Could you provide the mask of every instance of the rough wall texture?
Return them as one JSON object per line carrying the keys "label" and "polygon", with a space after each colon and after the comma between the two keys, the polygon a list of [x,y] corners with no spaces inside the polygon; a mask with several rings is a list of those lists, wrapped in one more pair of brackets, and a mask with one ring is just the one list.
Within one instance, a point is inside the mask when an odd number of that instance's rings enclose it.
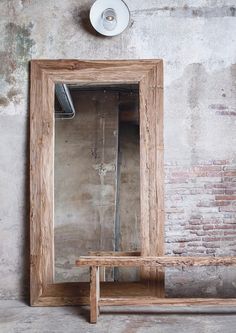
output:
{"label": "rough wall texture", "polygon": [[[235,118],[236,112],[236,36],[236,9],[234,0],[197,0],[193,1],[171,0],[127,0],[132,16],[131,26],[122,35],[112,38],[103,38],[93,33],[87,21],[88,7],[94,1],[61,0],[55,1],[49,0],[44,5],[42,1],[24,0],[1,0],[0,5],[1,18],[0,27],[0,91],[0,147],[0,200],[1,204],[0,223],[0,294],[2,298],[17,298],[27,293],[28,275],[26,270],[28,259],[28,219],[28,193],[27,189],[28,177],[28,61],[33,58],[128,59],[153,58],[163,58],[165,69],[165,157],[167,180],[166,188],[167,228],[167,253],[193,253],[235,254],[235,244],[233,240],[235,229],[235,162],[236,128]],[[218,294],[217,286],[224,286],[222,277],[227,280],[226,285],[230,289],[236,289],[231,275],[213,269],[216,284],[206,290],[208,294]],[[184,284],[184,276],[179,277],[184,272],[176,272],[180,275],[175,279],[171,275],[167,278],[173,291],[173,282],[178,287]],[[205,279],[209,274],[199,273],[199,278]],[[195,282],[186,289],[197,286]]]}
{"label": "rough wall texture", "polygon": [[[116,208],[116,167],[118,151],[118,93],[101,91],[95,92],[76,92],[72,94],[76,113],[73,119],[56,119],[55,134],[55,170],[54,183],[55,203],[54,216],[55,262],[55,282],[74,281],[89,281],[89,268],[83,267],[79,269],[75,267],[75,260],[81,255],[87,255],[89,251],[114,250],[114,220]],[[112,274],[106,274],[108,278]]]}
{"label": "rough wall texture", "polygon": [[[82,255],[88,255],[88,251],[137,251],[140,247],[140,200],[139,187],[140,183],[139,150],[139,125],[133,121],[127,121],[127,114],[134,117],[139,114],[133,106],[138,103],[138,96],[117,90],[105,90],[100,87],[98,91],[72,89],[72,97],[75,109],[75,117],[71,119],[57,119],[55,124],[54,189],[54,234],[55,282],[64,282],[89,281],[89,267],[75,267],[75,260]],[[137,269],[117,269],[105,269],[106,281],[121,280],[127,281],[138,279]],[[125,119],[123,109],[129,107]]]}

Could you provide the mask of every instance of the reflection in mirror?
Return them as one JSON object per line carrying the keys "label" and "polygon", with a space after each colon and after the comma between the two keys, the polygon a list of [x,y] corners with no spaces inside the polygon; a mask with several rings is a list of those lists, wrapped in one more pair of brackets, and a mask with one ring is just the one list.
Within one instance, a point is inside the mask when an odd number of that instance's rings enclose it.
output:
{"label": "reflection in mirror", "polygon": [[[140,193],[139,186],[140,182],[139,153],[139,97],[137,85],[82,86],[57,84],[55,91],[55,152],[54,175],[54,232],[55,282],[89,281],[89,269],[75,267],[75,260],[82,255],[87,255],[92,251],[138,251],[140,247]],[[139,279],[137,269],[119,269],[105,269],[105,281],[131,281]]]}

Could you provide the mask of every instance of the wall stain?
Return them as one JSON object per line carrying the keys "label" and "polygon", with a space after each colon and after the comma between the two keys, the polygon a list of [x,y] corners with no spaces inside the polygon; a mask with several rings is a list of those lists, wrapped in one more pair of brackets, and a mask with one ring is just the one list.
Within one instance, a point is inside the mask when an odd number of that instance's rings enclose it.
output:
{"label": "wall stain", "polygon": [[234,17],[236,13],[236,7],[230,7],[231,16],[233,16]]}
{"label": "wall stain", "polygon": [[191,148],[191,159],[193,165],[199,158],[197,151],[197,143],[199,139],[201,126],[201,114],[200,116],[201,109],[199,105],[204,88],[204,83],[206,80],[206,73],[205,69],[203,65],[199,63],[194,63],[189,65],[187,69],[188,84],[187,95],[187,102],[191,111],[189,115],[189,118],[191,130],[189,131],[188,136]]}
{"label": "wall stain", "polygon": [[8,98],[7,98],[3,96],[1,96],[0,99],[0,106],[4,107],[8,106],[9,102]]}
{"label": "wall stain", "polygon": [[97,38],[106,38],[100,34],[95,30],[91,24],[89,17],[89,15],[90,7],[89,9],[86,3],[84,6],[77,7],[73,7],[71,10],[71,13],[73,21],[76,26],[80,27],[85,31],[90,34],[96,37]]}
{"label": "wall stain", "polygon": [[0,105],[5,106],[12,102],[16,103],[16,104],[20,102],[20,98],[16,97],[21,94],[21,90],[15,87],[17,79],[16,76],[16,69],[22,69],[26,70],[27,68],[29,59],[31,58],[32,48],[35,44],[35,41],[31,38],[31,34],[33,27],[32,22],[27,25],[18,25],[12,22],[6,24],[5,29],[5,34],[3,42],[5,51],[0,52],[0,75],[8,84],[12,86],[5,96],[1,96]]}
{"label": "wall stain", "polygon": [[31,0],[20,0],[20,2],[23,7],[30,4]]}
{"label": "wall stain", "polygon": [[205,80],[204,78],[206,73],[203,65],[199,63],[193,63],[187,67],[187,71],[189,75],[188,89],[188,93],[187,100],[189,105],[191,109],[197,108],[199,104],[199,100],[202,88],[201,87]]}
{"label": "wall stain", "polygon": [[21,92],[20,90],[15,88],[12,88],[8,91],[7,96],[10,101],[13,101]]}
{"label": "wall stain", "polygon": [[161,13],[160,15],[162,16],[181,17],[185,18],[190,17],[194,18],[201,17],[206,17],[204,18],[213,17],[235,17],[236,13],[236,6],[232,6],[212,7],[190,7],[186,5],[182,7],[164,6],[166,7],[154,7],[146,9],[140,9],[132,11],[131,13],[135,15],[135,14],[139,14],[154,15]]}

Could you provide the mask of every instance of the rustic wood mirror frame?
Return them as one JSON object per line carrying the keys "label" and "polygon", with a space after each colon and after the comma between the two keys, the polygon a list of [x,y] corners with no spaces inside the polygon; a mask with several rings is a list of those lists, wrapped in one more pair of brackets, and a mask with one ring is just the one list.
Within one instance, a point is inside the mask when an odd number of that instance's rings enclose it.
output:
{"label": "rustic wood mirror frame", "polygon": [[[236,266],[236,257],[164,257],[164,200],[163,185],[164,181],[163,170],[163,64],[161,60],[109,61],[48,60],[31,61],[30,121],[30,231],[31,279],[30,283],[31,305],[42,306],[80,305],[89,303],[89,283],[54,283],[54,261],[53,198],[54,190],[53,186],[54,168],[54,90],[56,82],[73,83],[85,85],[124,84],[139,84],[140,114],[140,169],[141,233],[140,237],[141,245],[141,257],[137,258],[109,259],[114,266],[122,263],[126,266],[142,266],[140,282],[127,283],[101,282],[101,297],[118,296],[156,296],[154,300],[147,298],[144,304],[169,305],[236,305],[236,298],[164,298],[164,267],[205,266]],[[101,259],[99,264],[106,265],[106,259]],[[134,304],[137,300],[131,300],[130,304]]]}
{"label": "rustic wood mirror frame", "polygon": [[[162,256],[164,249],[164,214],[163,173],[163,64],[161,60],[109,61],[48,60],[32,60],[31,65],[30,113],[30,231],[31,276],[30,283],[30,299],[31,305],[40,306],[54,306],[88,304],[89,296],[89,283],[54,283],[54,236],[53,205],[54,187],[53,183],[54,171],[54,90],[56,82],[73,83],[85,85],[122,84],[139,84],[140,114],[140,170],[141,232],[141,256]],[[164,274],[162,270],[155,268],[142,268],[141,273],[142,279],[152,281],[151,286],[148,290],[142,282],[132,283],[122,283],[104,282],[101,286],[101,292],[105,295],[141,295],[149,292],[153,294],[153,286],[156,296],[164,297]]]}

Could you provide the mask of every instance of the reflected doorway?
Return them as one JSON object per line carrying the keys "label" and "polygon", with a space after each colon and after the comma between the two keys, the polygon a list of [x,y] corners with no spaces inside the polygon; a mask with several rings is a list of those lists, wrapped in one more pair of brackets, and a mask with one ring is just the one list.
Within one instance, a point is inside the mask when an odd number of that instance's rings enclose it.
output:
{"label": "reflected doorway", "polygon": [[[137,85],[82,86],[57,84],[55,91],[55,145],[54,168],[54,237],[55,257],[54,278],[55,283],[66,282],[80,282],[89,281],[89,270],[85,268],[76,268],[74,263],[79,256],[88,254],[94,251],[136,251],[140,249],[140,164],[139,141],[139,94]],[[138,269],[114,268],[105,270],[105,281],[135,281],[140,279]]]}

